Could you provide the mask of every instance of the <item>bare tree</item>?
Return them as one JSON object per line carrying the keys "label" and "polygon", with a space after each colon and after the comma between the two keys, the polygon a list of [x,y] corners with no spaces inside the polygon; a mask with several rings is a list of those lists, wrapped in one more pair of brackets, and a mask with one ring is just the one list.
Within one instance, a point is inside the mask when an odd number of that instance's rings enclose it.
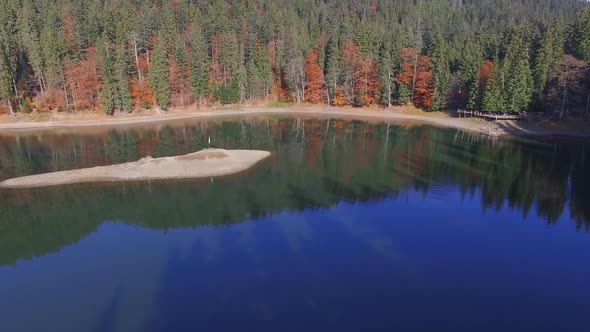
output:
{"label": "bare tree", "polygon": [[557,96],[559,95],[560,103],[560,119],[564,117],[568,98],[568,94],[571,94],[572,90],[580,90],[586,74],[586,70],[588,66],[585,61],[578,59],[571,55],[567,54],[563,56],[563,57],[560,63],[551,71],[550,76],[553,81],[552,95]]}

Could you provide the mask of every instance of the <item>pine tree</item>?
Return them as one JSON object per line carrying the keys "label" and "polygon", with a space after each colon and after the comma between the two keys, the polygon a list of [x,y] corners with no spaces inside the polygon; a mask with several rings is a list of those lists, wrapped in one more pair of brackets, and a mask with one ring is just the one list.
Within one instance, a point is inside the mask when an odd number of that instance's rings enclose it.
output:
{"label": "pine tree", "polygon": [[489,112],[497,112],[505,109],[505,104],[503,96],[504,84],[504,75],[500,66],[496,66],[493,71],[488,81],[484,90],[482,101],[482,111]]}
{"label": "pine tree", "polygon": [[563,27],[560,20],[556,20],[553,25],[547,28],[540,41],[539,49],[536,55],[534,65],[534,91],[535,99],[540,102],[543,96],[544,91],[547,84],[549,71],[551,67],[553,67],[562,56],[563,50]]}
{"label": "pine tree", "polygon": [[505,96],[505,111],[516,113],[527,110],[532,100],[533,90],[533,77],[529,62],[529,49],[524,40],[523,36],[525,32],[521,27],[515,34],[508,45],[505,61],[507,79],[503,93]]}
{"label": "pine tree", "polygon": [[385,43],[380,47],[379,58],[379,65],[380,79],[382,88],[380,101],[382,105],[386,105],[387,107],[391,107],[395,84],[394,83],[395,74],[394,70],[395,66],[395,62],[393,59],[391,47],[392,47],[390,43]]}
{"label": "pine tree", "polygon": [[327,57],[326,80],[327,89],[330,96],[333,96],[336,88],[338,87],[340,75],[340,52],[338,40],[338,36],[335,34],[333,34],[329,41],[328,46]]}
{"label": "pine tree", "polygon": [[432,81],[433,89],[432,103],[428,109],[435,110],[444,110],[447,106],[447,98],[451,75],[450,71],[448,57],[447,59],[448,52],[442,35],[436,34],[434,38],[431,53],[431,58],[433,66],[433,79]]}
{"label": "pine tree", "polygon": [[469,38],[464,41],[459,60],[459,69],[462,81],[461,88],[463,92],[460,97],[463,98],[462,102],[465,102],[465,106],[469,109],[481,109],[481,98],[483,93],[478,74],[480,67],[483,54],[481,47],[474,38]]}
{"label": "pine tree", "polygon": [[195,24],[194,37],[189,55],[190,69],[191,94],[195,101],[202,103],[205,96],[209,91],[209,57],[205,40],[199,27]]}
{"label": "pine tree", "polygon": [[164,110],[167,110],[170,100],[170,85],[168,80],[169,74],[169,54],[167,44],[167,40],[164,38],[158,38],[154,47],[150,70],[148,74],[148,83],[154,95],[156,106]]}
{"label": "pine tree", "polygon": [[403,84],[398,84],[397,90],[396,99],[397,104],[401,105],[405,105],[411,101],[411,87],[406,84],[402,83]]}
{"label": "pine tree", "polygon": [[13,47],[15,46],[13,40],[14,20],[9,17],[11,13],[6,3],[2,3],[0,6],[0,22],[5,22],[0,27],[0,100],[5,100],[12,114],[14,111],[12,105],[12,99],[14,79],[16,75],[16,60]]}
{"label": "pine tree", "polygon": [[117,83],[115,79],[115,75],[114,66],[115,68],[114,60],[112,55],[113,51],[109,49],[109,47],[105,41],[105,46],[101,48],[101,51],[103,75],[102,89],[100,93],[100,101],[104,112],[109,115],[113,115],[116,108],[117,90]]}
{"label": "pine tree", "polygon": [[133,108],[133,102],[129,86],[129,73],[130,69],[129,58],[128,52],[126,47],[126,43],[122,43],[116,50],[116,61],[114,70],[116,77],[117,85],[117,89],[118,109],[122,111],[131,112]]}
{"label": "pine tree", "polygon": [[20,39],[36,77],[38,79],[40,91],[44,92],[45,88],[44,77],[44,68],[42,52],[40,41],[39,32],[35,24],[39,20],[31,0],[24,0],[18,14],[18,25],[20,33]]}
{"label": "pine tree", "polygon": [[586,7],[586,9],[578,13],[574,22],[569,32],[568,40],[569,47],[573,54],[574,54],[579,58],[587,62],[590,62],[590,8]]}

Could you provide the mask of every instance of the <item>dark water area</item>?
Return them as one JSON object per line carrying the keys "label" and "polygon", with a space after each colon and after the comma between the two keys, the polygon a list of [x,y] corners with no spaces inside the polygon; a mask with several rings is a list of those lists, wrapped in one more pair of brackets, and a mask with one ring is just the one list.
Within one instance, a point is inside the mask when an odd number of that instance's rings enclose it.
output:
{"label": "dark water area", "polygon": [[395,331],[590,331],[590,146],[582,143],[497,139],[429,126],[362,122],[331,119],[245,118],[239,119],[153,125],[126,129],[16,133],[0,133],[0,180],[37,173],[133,161],[148,155],[156,157],[189,153],[206,147],[209,136],[214,147],[269,150],[273,156],[243,174],[213,179],[91,184],[32,189],[0,190],[0,331]]}

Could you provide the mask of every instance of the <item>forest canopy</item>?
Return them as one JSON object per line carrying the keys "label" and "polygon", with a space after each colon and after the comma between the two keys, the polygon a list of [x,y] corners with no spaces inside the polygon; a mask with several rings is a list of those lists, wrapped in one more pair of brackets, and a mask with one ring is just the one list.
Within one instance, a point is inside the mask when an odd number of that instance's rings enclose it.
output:
{"label": "forest canopy", "polygon": [[474,109],[491,112],[518,112],[536,110],[584,112],[590,99],[588,64],[590,60],[590,4],[580,0],[212,0],[1,0],[0,5],[0,103],[6,112],[101,110],[108,114],[144,108],[167,108],[216,103],[226,104],[267,101],[323,103],[334,106],[399,105],[411,103],[428,111],[455,108]]}

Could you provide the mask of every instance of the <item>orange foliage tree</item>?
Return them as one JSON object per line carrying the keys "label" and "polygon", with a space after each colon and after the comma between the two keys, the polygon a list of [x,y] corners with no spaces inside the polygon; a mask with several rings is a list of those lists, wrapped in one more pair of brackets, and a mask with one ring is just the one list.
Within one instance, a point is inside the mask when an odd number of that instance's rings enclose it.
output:
{"label": "orange foliage tree", "polygon": [[343,48],[341,60],[341,69],[343,80],[343,94],[349,101],[351,104],[354,100],[355,94],[355,84],[354,75],[359,62],[361,59],[359,54],[358,49],[352,40],[346,40]]}
{"label": "orange foliage tree", "polygon": [[324,76],[322,71],[318,63],[318,55],[316,51],[312,49],[308,53],[305,58],[305,70],[306,76],[305,97],[305,101],[312,103],[320,103],[325,96],[324,87]]}
{"label": "orange foliage tree", "polygon": [[70,87],[69,90],[73,92],[74,109],[93,109],[99,107],[99,93],[102,87],[102,73],[100,59],[97,55],[96,48],[93,46],[87,49],[84,56],[77,62],[69,63],[66,69],[66,76],[68,79]]}
{"label": "orange foliage tree", "polygon": [[491,60],[485,60],[480,67],[479,72],[479,81],[482,88],[486,88],[487,82],[493,72],[494,64]]}
{"label": "orange foliage tree", "polygon": [[432,101],[433,90],[432,83],[432,64],[430,58],[426,56],[421,56],[418,61],[416,73],[415,88],[413,101],[416,106],[420,107],[427,108],[431,105]]}
{"label": "orange foliage tree", "polygon": [[374,103],[377,101],[379,92],[381,88],[378,69],[376,63],[370,58],[368,57],[359,61],[354,74],[355,90],[356,88],[357,105],[366,106]]}
{"label": "orange foliage tree", "polygon": [[415,63],[417,55],[416,50],[412,48],[403,48],[400,54],[400,73],[396,76],[396,80],[397,84],[405,84],[411,88],[413,84],[414,76],[414,71]]}
{"label": "orange foliage tree", "polygon": [[190,101],[190,95],[189,91],[190,83],[190,79],[188,75],[190,69],[185,65],[179,65],[176,60],[172,57],[169,62],[169,77],[171,97],[171,102],[173,106],[183,106],[187,105]]}
{"label": "orange foliage tree", "polygon": [[349,100],[345,97],[341,87],[336,87],[334,91],[334,96],[331,102],[333,106],[342,106],[347,105],[349,104]]}

